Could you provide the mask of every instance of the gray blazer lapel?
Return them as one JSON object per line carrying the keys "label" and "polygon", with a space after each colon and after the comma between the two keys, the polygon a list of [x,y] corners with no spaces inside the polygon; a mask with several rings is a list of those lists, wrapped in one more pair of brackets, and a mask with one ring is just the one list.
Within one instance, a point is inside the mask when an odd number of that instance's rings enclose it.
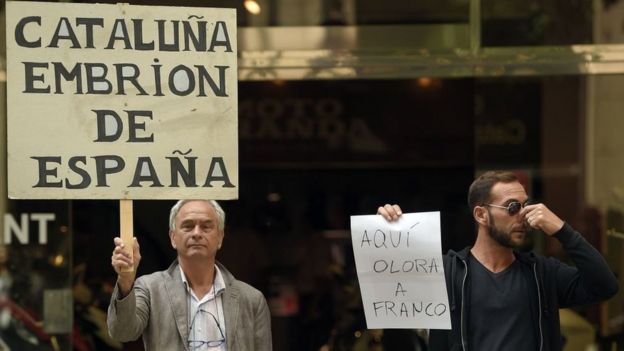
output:
{"label": "gray blazer lapel", "polygon": [[223,295],[224,314],[225,316],[226,331],[227,349],[230,350],[234,350],[236,345],[233,345],[235,339],[239,315],[239,293],[238,289],[234,286],[226,282],[227,287]]}
{"label": "gray blazer lapel", "polygon": [[[188,300],[184,288],[184,284],[181,277],[177,260],[168,268],[168,276],[164,283],[171,305],[172,311],[179,334],[182,339],[186,349],[188,350],[188,346],[186,340],[188,340]],[[168,321],[163,321],[166,323],[171,323]]]}

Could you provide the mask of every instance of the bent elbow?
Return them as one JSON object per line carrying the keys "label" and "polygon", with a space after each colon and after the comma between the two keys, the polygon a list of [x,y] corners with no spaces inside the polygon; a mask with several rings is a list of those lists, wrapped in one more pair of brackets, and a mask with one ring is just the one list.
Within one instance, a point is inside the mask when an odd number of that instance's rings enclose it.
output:
{"label": "bent elbow", "polygon": [[133,341],[137,340],[140,335],[141,334],[137,335],[134,333],[129,333],[129,329],[119,328],[109,326],[108,329],[108,333],[111,338],[116,341],[124,343]]}
{"label": "bent elbow", "polygon": [[597,283],[593,290],[593,294],[597,299],[597,301],[604,301],[609,299],[613,297],[618,293],[619,289],[619,284],[617,279],[613,274],[609,279],[605,279],[599,283]]}
{"label": "bent elbow", "polygon": [[114,340],[121,342],[129,342],[137,340],[142,334],[140,330],[133,326],[126,323],[121,323],[115,318],[111,318],[107,318],[107,327],[109,336]]}

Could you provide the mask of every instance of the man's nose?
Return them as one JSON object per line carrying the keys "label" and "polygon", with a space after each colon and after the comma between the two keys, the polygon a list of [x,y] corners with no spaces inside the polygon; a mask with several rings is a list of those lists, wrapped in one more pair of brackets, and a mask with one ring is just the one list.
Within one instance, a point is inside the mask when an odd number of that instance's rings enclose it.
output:
{"label": "man's nose", "polygon": [[520,213],[516,215],[516,216],[518,223],[520,223],[525,226],[528,225],[526,220],[526,216],[523,214]]}

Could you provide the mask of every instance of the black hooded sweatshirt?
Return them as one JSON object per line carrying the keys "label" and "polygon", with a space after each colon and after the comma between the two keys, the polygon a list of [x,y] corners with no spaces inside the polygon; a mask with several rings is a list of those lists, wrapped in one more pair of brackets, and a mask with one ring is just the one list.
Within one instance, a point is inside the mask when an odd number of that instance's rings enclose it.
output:
{"label": "black hooded sweatshirt", "polygon": [[[559,308],[590,304],[605,300],[616,294],[618,290],[618,282],[601,254],[586,241],[586,240],[567,223],[553,236],[559,240],[575,266],[569,266],[556,259],[542,256],[532,253],[514,252],[516,257],[522,264],[522,272],[532,284],[531,291],[535,292],[529,296],[531,309],[532,323],[536,330],[538,351],[559,351],[563,348],[560,330]],[[468,319],[469,308],[463,304],[469,300],[471,286],[468,266],[469,262],[470,246],[458,252],[451,250],[444,256],[444,265],[451,315],[452,330],[431,330],[429,343],[430,351],[451,350],[476,351],[468,349]]]}

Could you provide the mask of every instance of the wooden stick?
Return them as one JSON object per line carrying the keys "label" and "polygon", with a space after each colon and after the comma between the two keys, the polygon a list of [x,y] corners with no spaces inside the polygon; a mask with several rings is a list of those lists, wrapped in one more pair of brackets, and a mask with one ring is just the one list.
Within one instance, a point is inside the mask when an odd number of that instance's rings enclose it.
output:
{"label": "wooden stick", "polygon": [[[119,200],[120,216],[120,237],[132,258],[133,250],[133,241],[134,236],[133,229],[133,204],[132,200]],[[129,270],[123,270],[129,272],[134,271],[132,266]]]}

